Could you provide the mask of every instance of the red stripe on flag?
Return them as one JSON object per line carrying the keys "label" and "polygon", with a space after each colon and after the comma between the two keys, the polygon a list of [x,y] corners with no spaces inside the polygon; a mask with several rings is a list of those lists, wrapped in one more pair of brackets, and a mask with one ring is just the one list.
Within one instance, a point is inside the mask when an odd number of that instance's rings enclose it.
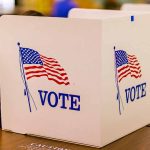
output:
{"label": "red stripe on flag", "polygon": [[129,73],[131,72],[127,72],[127,74],[125,74],[122,76],[121,77],[119,80],[120,83],[121,81],[121,80],[131,74]]}
{"label": "red stripe on flag", "polygon": [[49,77],[49,75],[55,77],[60,80],[68,80],[68,77],[64,77],[64,78],[59,76],[45,71],[46,70],[42,70],[40,71],[34,71],[26,72],[26,75],[29,76],[33,74],[33,75],[35,74],[42,73],[46,73]]}
{"label": "red stripe on flag", "polygon": [[49,79],[47,80],[51,80],[55,82],[60,85],[64,84],[65,85],[69,85],[70,83],[69,82],[59,81],[53,78],[48,77],[48,75],[46,74],[42,74],[40,75],[34,75],[26,78],[28,79],[28,80],[34,77],[40,77],[45,76]]}
{"label": "red stripe on flag", "polygon": [[135,55],[128,55],[128,64],[126,64],[118,68],[117,67],[118,75],[118,81],[120,82],[121,80],[129,75],[132,77],[136,78],[140,78],[142,76],[141,72],[141,68],[139,63]]}
{"label": "red stripe on flag", "polygon": [[[56,59],[45,57],[47,56],[40,55],[41,59],[43,63],[43,65],[37,64],[39,65],[25,66],[24,67],[26,76],[28,80],[34,77],[40,77],[44,76],[48,78],[48,80],[51,80],[57,83],[58,84],[63,84],[68,85],[69,83],[67,75],[65,71],[61,66]],[[29,63],[28,65],[30,65]]]}

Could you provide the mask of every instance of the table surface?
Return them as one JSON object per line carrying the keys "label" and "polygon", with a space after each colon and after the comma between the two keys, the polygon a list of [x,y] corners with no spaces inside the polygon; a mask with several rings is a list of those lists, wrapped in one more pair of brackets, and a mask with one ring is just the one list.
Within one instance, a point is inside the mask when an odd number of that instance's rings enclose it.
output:
{"label": "table surface", "polygon": [[[98,150],[97,148],[93,148],[84,146],[62,142],[58,142],[58,141],[40,138],[34,137],[27,135],[23,135],[9,132],[3,131],[0,130],[0,150]],[[150,127],[145,127],[143,128],[138,130],[121,139],[110,144],[100,149],[101,150],[150,150]]]}

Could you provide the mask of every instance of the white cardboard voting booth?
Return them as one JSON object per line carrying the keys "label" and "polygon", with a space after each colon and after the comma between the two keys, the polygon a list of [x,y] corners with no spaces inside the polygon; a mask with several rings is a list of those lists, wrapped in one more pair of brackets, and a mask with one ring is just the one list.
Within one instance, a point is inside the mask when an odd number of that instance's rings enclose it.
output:
{"label": "white cardboard voting booth", "polygon": [[113,18],[109,17],[97,20],[83,19],[67,19],[40,17],[3,16],[0,20],[0,59],[1,81],[2,126],[3,130],[8,130],[23,134],[28,134],[88,145],[97,147],[101,147],[126,135],[148,124],[150,109],[149,95],[150,93],[149,87],[150,79],[149,64],[148,66],[150,51],[149,53],[150,45],[149,39],[150,35],[149,26],[149,15],[139,15],[131,16],[126,16]]}

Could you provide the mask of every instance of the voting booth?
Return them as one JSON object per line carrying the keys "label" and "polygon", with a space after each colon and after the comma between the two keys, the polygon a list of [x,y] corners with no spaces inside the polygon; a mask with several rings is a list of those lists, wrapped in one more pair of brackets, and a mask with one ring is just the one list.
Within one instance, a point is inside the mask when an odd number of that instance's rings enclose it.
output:
{"label": "voting booth", "polygon": [[88,19],[77,19],[73,18],[65,19],[44,17],[8,16],[1,17],[0,22],[0,55],[1,83],[2,125],[3,130],[7,130],[18,133],[27,134],[87,145],[97,147],[101,147],[122,137],[148,124],[150,109],[149,92],[150,75],[148,62],[150,53],[149,30],[149,15],[146,14],[142,15],[126,15],[115,17],[108,16],[94,20]]}

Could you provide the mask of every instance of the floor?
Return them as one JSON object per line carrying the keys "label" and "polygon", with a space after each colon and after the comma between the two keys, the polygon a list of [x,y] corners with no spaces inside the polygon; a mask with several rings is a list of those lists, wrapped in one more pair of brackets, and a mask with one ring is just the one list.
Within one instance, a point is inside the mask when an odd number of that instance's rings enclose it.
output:
{"label": "floor", "polygon": [[[0,130],[0,150],[97,150],[97,148],[93,148],[84,146],[77,145],[75,144],[71,144],[63,142],[59,142],[54,140],[50,140],[41,138],[34,137],[26,135],[22,135],[9,132],[3,131]],[[147,126],[139,130],[134,132],[127,136],[100,149],[101,150],[150,150],[150,127]]]}

